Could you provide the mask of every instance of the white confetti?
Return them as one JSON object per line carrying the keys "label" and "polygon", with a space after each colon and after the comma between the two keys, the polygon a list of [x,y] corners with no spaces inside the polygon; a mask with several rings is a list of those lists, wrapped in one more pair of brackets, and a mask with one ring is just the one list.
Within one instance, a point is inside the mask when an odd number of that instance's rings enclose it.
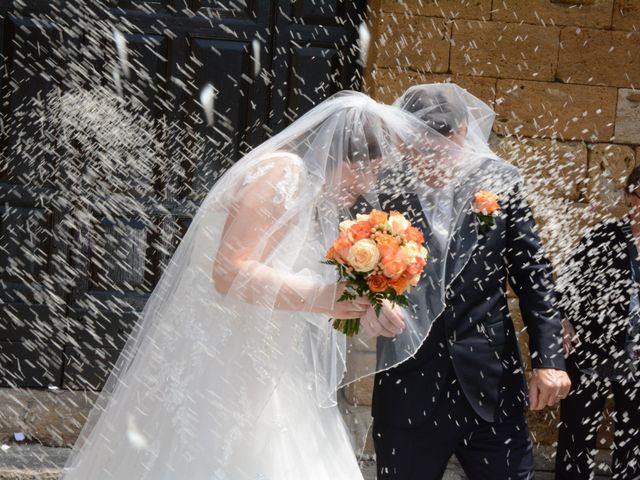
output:
{"label": "white confetti", "polygon": [[214,123],[214,109],[215,89],[212,84],[207,84],[202,90],[200,96],[200,102],[204,111],[205,117],[209,126],[212,126]]}
{"label": "white confetti", "polygon": [[261,46],[260,42],[257,38],[252,41],[253,66],[254,64],[254,77],[258,76],[261,69],[261,63],[260,54]]}
{"label": "white confetti", "polygon": [[114,29],[113,32],[114,39],[116,46],[118,57],[122,70],[124,73],[126,78],[130,78],[130,71],[128,59],[127,42],[125,36],[120,32]]}
{"label": "white confetti", "polygon": [[139,430],[132,415],[129,415],[127,422],[127,437],[130,443],[134,448],[142,450],[147,448],[148,442],[146,438]]}
{"label": "white confetti", "polygon": [[371,37],[370,32],[365,22],[360,24],[358,29],[359,35],[359,39],[360,61],[362,66],[366,66]]}

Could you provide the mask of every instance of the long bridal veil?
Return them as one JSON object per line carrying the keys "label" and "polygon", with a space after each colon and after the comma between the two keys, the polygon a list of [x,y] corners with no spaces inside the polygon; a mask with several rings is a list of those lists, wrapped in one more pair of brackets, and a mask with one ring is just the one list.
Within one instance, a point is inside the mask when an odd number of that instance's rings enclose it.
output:
{"label": "long bridal veil", "polygon": [[[232,479],[257,478],[248,467],[268,451],[270,435],[257,428],[275,394],[286,384],[291,395],[289,410],[331,409],[336,403],[336,391],[344,383],[348,343],[344,336],[333,330],[324,311],[334,307],[336,279],[334,270],[320,261],[337,235],[339,222],[355,214],[358,206],[380,207],[382,199],[428,193],[438,203],[448,201],[453,207],[446,211],[434,208],[425,212],[434,229],[426,233],[434,247],[422,287],[431,299],[422,314],[411,319],[406,332],[394,339],[394,348],[385,348],[378,365],[362,366],[348,378],[355,379],[400,362],[416,351],[442,307],[445,291],[460,266],[445,262],[447,255],[465,256],[474,245],[451,242],[475,190],[505,188],[517,180],[517,174],[487,148],[487,121],[491,109],[457,87],[442,85],[427,95],[437,101],[423,107],[434,110],[427,122],[397,107],[382,105],[357,92],[342,92],[326,100],[280,133],[246,155],[225,173],[207,195],[152,294],[95,405],[66,464],[64,480],[137,479]],[[468,129],[465,143],[455,141],[438,125],[444,97],[446,106],[460,109]],[[289,449],[320,448],[329,457],[332,448],[345,450],[346,445],[329,445],[320,436],[288,444]]]}

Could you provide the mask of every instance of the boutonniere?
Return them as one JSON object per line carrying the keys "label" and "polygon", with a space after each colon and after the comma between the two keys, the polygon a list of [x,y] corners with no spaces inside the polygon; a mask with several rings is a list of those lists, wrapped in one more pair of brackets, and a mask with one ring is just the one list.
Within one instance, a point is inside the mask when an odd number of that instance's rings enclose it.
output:
{"label": "boutonniere", "polygon": [[474,197],[472,205],[473,212],[475,213],[480,223],[480,233],[485,233],[489,228],[495,224],[495,218],[499,213],[500,207],[498,194],[488,191],[478,191]]}

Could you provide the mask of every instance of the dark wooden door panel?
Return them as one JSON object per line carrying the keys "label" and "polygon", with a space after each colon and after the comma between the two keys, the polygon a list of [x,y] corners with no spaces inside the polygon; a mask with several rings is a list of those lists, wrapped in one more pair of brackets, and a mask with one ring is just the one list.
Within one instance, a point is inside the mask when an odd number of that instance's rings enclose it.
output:
{"label": "dark wooden door panel", "polygon": [[[0,90],[3,94],[1,146],[4,161],[0,171],[0,385],[99,389],[200,202],[222,173],[250,149],[337,90],[360,87],[356,42],[364,6],[363,0],[119,0],[25,0],[18,2],[0,0]],[[213,122],[206,114],[201,93],[210,87],[213,92]]]}

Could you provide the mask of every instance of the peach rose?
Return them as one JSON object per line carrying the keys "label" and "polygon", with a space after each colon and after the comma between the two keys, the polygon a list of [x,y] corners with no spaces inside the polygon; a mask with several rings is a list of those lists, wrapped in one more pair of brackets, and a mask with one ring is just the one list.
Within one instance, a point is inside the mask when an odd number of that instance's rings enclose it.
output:
{"label": "peach rose", "polygon": [[348,233],[350,239],[354,242],[364,239],[369,238],[371,234],[371,226],[369,222],[365,221],[358,221],[349,228]]}
{"label": "peach rose", "polygon": [[414,287],[418,285],[421,275],[419,274],[415,274],[409,281],[409,285]]}
{"label": "peach rose", "polygon": [[[347,237],[342,236],[335,240],[333,244],[327,253],[327,258],[331,258],[343,262],[347,260],[348,253],[353,244]],[[331,257],[328,256],[331,255]]]}
{"label": "peach rose", "polygon": [[383,275],[373,275],[367,278],[367,284],[372,292],[377,293],[385,291],[388,288],[389,282],[388,278]]}
{"label": "peach rose", "polygon": [[395,235],[399,235],[404,233],[406,229],[410,226],[410,222],[405,218],[403,214],[396,212],[392,212],[389,217],[388,222],[389,228],[390,226],[391,232]]}
{"label": "peach rose", "polygon": [[424,269],[424,267],[426,264],[425,260],[421,257],[417,257],[416,260],[407,267],[405,273],[408,275],[420,275]]}
{"label": "peach rose", "polygon": [[388,284],[395,290],[398,295],[402,294],[409,288],[411,279],[413,277],[402,275],[395,279],[392,279]]}
{"label": "peach rose", "polygon": [[396,253],[383,258],[381,263],[383,272],[387,277],[392,278],[396,278],[400,276],[404,271],[407,265],[406,262],[406,254],[403,250],[399,250]]}
{"label": "peach rose", "polygon": [[405,252],[407,256],[407,265],[414,262],[416,258],[421,256],[421,246],[414,242],[411,241],[406,243],[400,248]]}
{"label": "peach rose", "polygon": [[394,254],[399,250],[399,242],[398,238],[392,235],[386,234],[380,234],[375,237],[375,241],[377,242],[380,253],[382,257]]}
{"label": "peach rose", "polygon": [[349,230],[356,222],[352,220],[345,220],[339,224],[340,234],[343,235],[347,235],[347,234]]}
{"label": "peach rose", "polygon": [[353,245],[349,250],[347,257],[348,262],[357,272],[369,272],[373,270],[378,263],[380,256],[376,243],[370,239],[362,239],[353,244]]}
{"label": "peach rose", "polygon": [[424,235],[420,230],[412,226],[408,226],[404,233],[407,240],[408,241],[414,242],[418,244],[424,244]]}
{"label": "peach rose", "polygon": [[488,191],[480,191],[475,195],[473,203],[474,211],[477,213],[481,213],[484,215],[494,215],[500,208],[498,195],[492,192]]}
{"label": "peach rose", "polygon": [[387,222],[388,218],[388,214],[385,212],[374,209],[372,211],[369,216],[369,220],[368,221],[374,226],[383,225]]}

